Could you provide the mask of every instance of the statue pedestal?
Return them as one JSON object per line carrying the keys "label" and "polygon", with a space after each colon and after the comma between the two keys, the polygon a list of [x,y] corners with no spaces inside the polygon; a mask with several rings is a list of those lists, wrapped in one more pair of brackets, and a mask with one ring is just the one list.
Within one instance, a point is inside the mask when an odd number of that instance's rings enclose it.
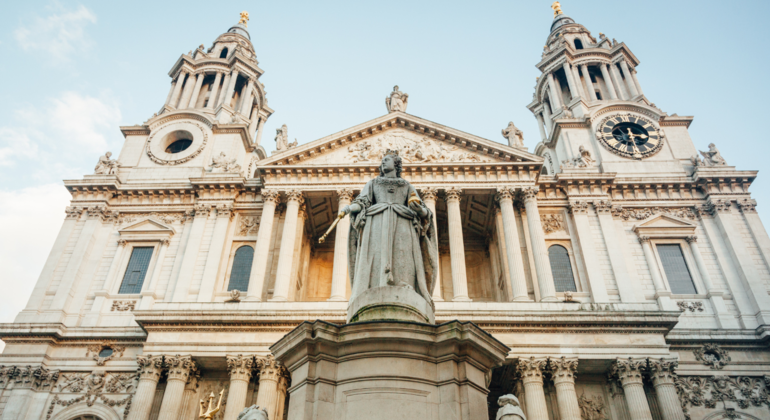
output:
{"label": "statue pedestal", "polygon": [[399,321],[377,321],[340,325],[316,321],[303,323],[272,346],[271,350],[275,357],[289,369],[292,378],[288,414],[290,420],[310,419],[423,420],[453,419],[458,420],[488,420],[487,388],[491,377],[491,369],[504,361],[510,349],[472,323],[455,321],[439,325],[433,325]]}
{"label": "statue pedestal", "polygon": [[411,288],[403,286],[386,286],[367,290],[348,303],[347,323],[384,320],[401,321],[409,321],[423,323],[435,324],[434,311],[430,303]]}

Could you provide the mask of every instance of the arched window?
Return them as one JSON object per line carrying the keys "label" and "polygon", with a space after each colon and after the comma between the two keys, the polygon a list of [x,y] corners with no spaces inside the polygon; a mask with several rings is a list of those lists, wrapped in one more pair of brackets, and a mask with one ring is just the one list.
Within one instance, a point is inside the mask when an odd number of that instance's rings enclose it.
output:
{"label": "arched window", "polygon": [[236,252],[233,261],[230,278],[227,291],[238,290],[243,292],[248,290],[249,279],[254,255],[254,249],[250,246],[246,245],[239,248]]}
{"label": "arched window", "polygon": [[574,39],[575,49],[579,50],[584,48],[581,40],[579,39]]}
{"label": "arched window", "polygon": [[566,248],[560,245],[554,245],[549,248],[549,256],[550,264],[554,280],[555,286],[557,292],[563,292],[568,291],[575,292],[577,291],[571,264],[568,252]]}
{"label": "arched window", "polygon": [[219,58],[224,58],[226,59],[228,55],[228,50],[227,48],[223,48],[220,54]]}

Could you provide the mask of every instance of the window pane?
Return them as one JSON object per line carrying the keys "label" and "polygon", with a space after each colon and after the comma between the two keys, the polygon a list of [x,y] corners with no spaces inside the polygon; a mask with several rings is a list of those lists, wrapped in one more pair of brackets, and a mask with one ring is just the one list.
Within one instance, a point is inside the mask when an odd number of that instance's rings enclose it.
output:
{"label": "window pane", "polygon": [[667,279],[671,288],[671,292],[675,294],[693,294],[697,293],[690,273],[684,258],[680,245],[676,244],[659,244],[657,247],[661,262],[662,262]]}
{"label": "window pane", "polygon": [[247,291],[249,282],[250,273],[252,265],[254,250],[251,246],[243,246],[237,250],[234,257],[230,280],[227,291],[235,290]]}
{"label": "window pane", "polygon": [[118,293],[125,294],[140,293],[146,275],[153,251],[153,247],[137,247],[133,249],[124,277],[124,278]]}
{"label": "window pane", "polygon": [[549,258],[552,272],[554,279],[555,287],[557,292],[563,292],[567,291],[576,292],[577,290],[568,253],[565,247],[558,245],[554,245],[549,248]]}

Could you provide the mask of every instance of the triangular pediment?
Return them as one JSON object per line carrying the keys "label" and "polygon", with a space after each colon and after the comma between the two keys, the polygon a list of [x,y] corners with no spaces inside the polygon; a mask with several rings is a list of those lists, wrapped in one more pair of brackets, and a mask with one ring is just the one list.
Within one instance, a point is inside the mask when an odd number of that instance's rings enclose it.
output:
{"label": "triangular pediment", "polygon": [[309,143],[279,152],[257,163],[261,167],[281,165],[309,165],[328,166],[363,164],[378,164],[387,149],[398,150],[405,165],[415,164],[466,163],[492,163],[523,162],[542,163],[543,159],[522,149],[515,148],[457,130],[401,112],[395,112]]}
{"label": "triangular pediment", "polygon": [[120,235],[127,234],[174,234],[175,230],[171,227],[153,219],[146,219],[141,221],[137,222],[119,230]]}
{"label": "triangular pediment", "polygon": [[658,214],[651,217],[634,226],[633,231],[641,236],[647,236],[655,238],[680,238],[694,234],[697,226],[695,223],[673,216],[665,214]]}
{"label": "triangular pediment", "polygon": [[697,225],[689,221],[672,216],[663,214],[659,214],[651,217],[648,219],[637,225],[637,227],[646,228],[664,228],[669,227],[673,228],[690,227],[696,227]]}

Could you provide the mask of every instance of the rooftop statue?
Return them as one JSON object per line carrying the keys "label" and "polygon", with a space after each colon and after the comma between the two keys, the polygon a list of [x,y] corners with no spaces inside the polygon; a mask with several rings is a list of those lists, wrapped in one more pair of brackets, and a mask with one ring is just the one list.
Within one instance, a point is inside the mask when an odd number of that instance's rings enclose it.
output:
{"label": "rooftop statue", "polygon": [[515,126],[511,120],[506,128],[502,130],[502,135],[508,140],[509,146],[513,147],[520,148],[524,147],[523,140],[523,132]]}
{"label": "rooftop statue", "polygon": [[408,101],[408,94],[400,91],[398,86],[396,85],[391,93],[389,97],[386,98],[386,105],[389,113],[398,111],[402,112],[406,112]]}
{"label": "rooftop statue", "polygon": [[716,147],[714,143],[708,144],[709,150],[704,152],[705,151],[699,151],[704,158],[703,163],[704,166],[724,166],[728,164],[726,162],[719,151]]}
{"label": "rooftop statue", "polygon": [[283,151],[293,147],[297,146],[298,142],[295,138],[295,142],[291,143],[288,142],[288,129],[286,124],[283,124],[281,128],[275,130],[277,133],[275,138],[276,144],[276,151]]}
{"label": "rooftop statue", "polygon": [[118,168],[120,165],[118,161],[111,159],[112,154],[108,151],[104,155],[100,157],[98,162],[94,170],[94,174],[109,175],[116,175]]}

